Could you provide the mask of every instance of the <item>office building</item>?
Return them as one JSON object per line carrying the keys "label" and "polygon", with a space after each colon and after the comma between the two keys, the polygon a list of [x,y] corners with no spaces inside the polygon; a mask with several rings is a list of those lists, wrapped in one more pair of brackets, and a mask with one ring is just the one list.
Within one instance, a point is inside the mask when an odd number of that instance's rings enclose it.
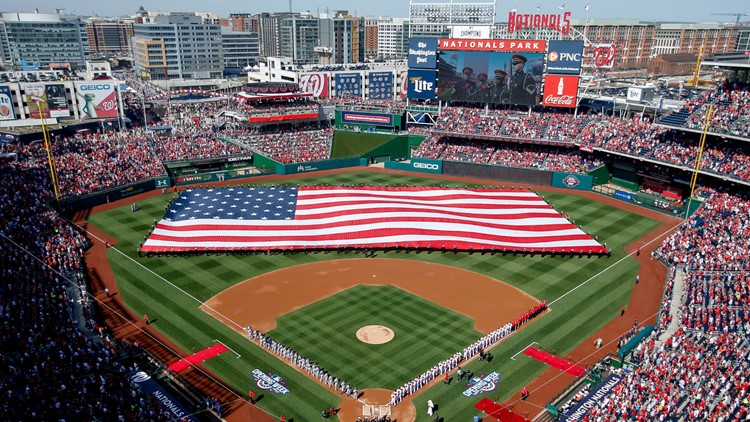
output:
{"label": "office building", "polygon": [[286,57],[290,57],[296,65],[312,64],[317,62],[317,56],[315,49],[319,43],[320,20],[309,14],[301,14],[303,15],[288,18],[281,20],[279,51],[280,55]]}
{"label": "office building", "polygon": [[1,13],[0,18],[0,60],[4,66],[20,66],[24,61],[29,64],[37,64],[42,67],[46,67],[51,63],[68,63],[75,67],[83,67],[89,56],[89,46],[85,23],[77,16],[53,14],[29,13]]}
{"label": "office building", "polygon": [[239,67],[243,68],[257,64],[260,53],[260,46],[258,33],[252,32],[238,32],[232,31],[228,28],[223,27],[221,32],[224,67]]}
{"label": "office building", "polygon": [[133,34],[133,23],[120,20],[109,21],[107,20],[93,19],[86,22],[86,29],[90,52],[95,53],[102,54],[122,52],[129,52],[131,48],[130,40]]}

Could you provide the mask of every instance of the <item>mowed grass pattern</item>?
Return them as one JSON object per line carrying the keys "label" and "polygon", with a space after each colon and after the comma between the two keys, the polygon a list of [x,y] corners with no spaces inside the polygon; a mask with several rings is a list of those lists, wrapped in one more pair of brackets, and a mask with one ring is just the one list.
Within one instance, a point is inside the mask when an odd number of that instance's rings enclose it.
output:
{"label": "mowed grass pattern", "polygon": [[[292,393],[282,397],[269,394],[259,405],[273,414],[307,420],[319,417],[319,411],[337,400],[335,396],[198,309],[199,303],[239,282],[273,270],[305,263],[362,256],[354,254],[236,255],[208,255],[179,257],[139,258],[135,250],[153,223],[163,216],[170,194],[139,202],[139,211],[132,213],[127,206],[90,216],[89,221],[119,241],[109,255],[123,299],[136,315],[147,313],[158,320],[154,326],[187,351],[202,347],[214,339],[220,339],[242,355],[241,359],[223,355],[205,364],[239,392],[245,392],[253,385],[248,373],[255,367],[279,373],[292,386]],[[502,399],[517,391],[544,369],[544,365],[530,359],[511,360],[508,358],[533,341],[563,356],[618,314],[620,306],[627,303],[637,270],[637,261],[627,258],[616,266],[610,267],[625,256],[624,247],[658,226],[656,221],[574,195],[540,191],[540,195],[562,212],[568,212],[574,221],[613,250],[612,257],[551,257],[473,253],[379,253],[378,256],[439,263],[482,273],[522,289],[538,299],[551,302],[593,276],[601,274],[554,305],[551,312],[500,344],[491,363],[475,363],[470,366],[478,373],[496,370],[503,375],[499,390],[486,396]],[[343,184],[465,186],[454,182],[411,176],[354,171],[346,174],[299,178],[297,184]],[[448,421],[470,420],[476,398],[464,398],[457,387],[439,385],[416,397],[417,410],[423,410],[427,399],[440,400],[440,414]],[[351,362],[368,358],[357,354],[337,353],[324,368],[344,378]],[[425,350],[415,350],[415,359]],[[409,381],[416,373],[397,383]],[[365,385],[376,385],[372,380]]]}
{"label": "mowed grass pattern", "polygon": [[[271,337],[284,343],[326,368],[337,368],[336,375],[360,388],[380,388],[395,389],[416,375],[420,374],[479,338],[481,334],[473,330],[474,320],[395,287],[391,286],[369,286],[359,285],[285,315],[277,319],[277,328],[269,333]],[[356,338],[356,330],[367,325],[384,325],[394,330],[395,335],[392,341],[380,345],[366,344]]]}

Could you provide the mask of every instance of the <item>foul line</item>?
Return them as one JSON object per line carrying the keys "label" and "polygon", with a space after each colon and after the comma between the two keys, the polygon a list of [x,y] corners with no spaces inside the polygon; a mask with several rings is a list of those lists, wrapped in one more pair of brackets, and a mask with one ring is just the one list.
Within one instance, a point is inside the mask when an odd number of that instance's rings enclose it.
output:
{"label": "foul line", "polygon": [[533,343],[529,343],[528,345],[512,356],[511,355],[511,360],[514,360],[515,362],[515,358],[529,347],[536,344],[540,344],[537,342],[531,342]]}

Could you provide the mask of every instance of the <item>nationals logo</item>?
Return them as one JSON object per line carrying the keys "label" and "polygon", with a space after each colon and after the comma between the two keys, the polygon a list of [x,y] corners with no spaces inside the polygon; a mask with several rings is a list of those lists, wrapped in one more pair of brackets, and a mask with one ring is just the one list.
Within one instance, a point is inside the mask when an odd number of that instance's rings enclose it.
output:
{"label": "nationals logo", "polygon": [[400,88],[401,86],[400,94],[401,98],[405,98],[407,97],[408,87],[408,73],[407,71],[403,71],[399,74],[399,78]]}
{"label": "nationals logo", "polygon": [[467,385],[467,389],[462,394],[468,397],[475,396],[483,393],[490,392],[495,390],[500,379],[500,376],[496,371],[489,374],[484,374],[478,377],[472,378]]}
{"label": "nationals logo", "polygon": [[579,78],[578,76],[574,76],[552,75],[548,74],[545,81],[542,105],[552,107],[567,107],[572,108],[576,106]]}
{"label": "nationals logo", "polygon": [[285,395],[291,391],[286,387],[286,383],[279,375],[268,372],[264,372],[259,369],[253,369],[252,375],[258,388],[278,394]]}
{"label": "nationals logo", "polygon": [[309,73],[307,74],[301,74],[299,83],[301,91],[312,94],[316,98],[328,98],[328,75],[324,73]]}
{"label": "nationals logo", "polygon": [[613,66],[617,48],[615,44],[600,44],[595,46],[593,53],[592,65],[596,68],[612,68]]}

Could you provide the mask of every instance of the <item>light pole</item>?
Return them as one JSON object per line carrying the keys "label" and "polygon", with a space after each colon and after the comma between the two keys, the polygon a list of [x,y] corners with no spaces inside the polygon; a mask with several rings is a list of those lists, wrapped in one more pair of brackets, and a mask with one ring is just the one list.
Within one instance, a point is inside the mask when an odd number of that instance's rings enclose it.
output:
{"label": "light pole", "polygon": [[44,142],[47,155],[51,178],[53,186],[53,190],[56,201],[59,205],[60,194],[55,166],[51,149],[51,144],[48,133],[46,129],[45,117],[44,113],[43,106],[48,105],[46,101],[40,98],[35,98],[34,100],[38,110],[41,121]]}

